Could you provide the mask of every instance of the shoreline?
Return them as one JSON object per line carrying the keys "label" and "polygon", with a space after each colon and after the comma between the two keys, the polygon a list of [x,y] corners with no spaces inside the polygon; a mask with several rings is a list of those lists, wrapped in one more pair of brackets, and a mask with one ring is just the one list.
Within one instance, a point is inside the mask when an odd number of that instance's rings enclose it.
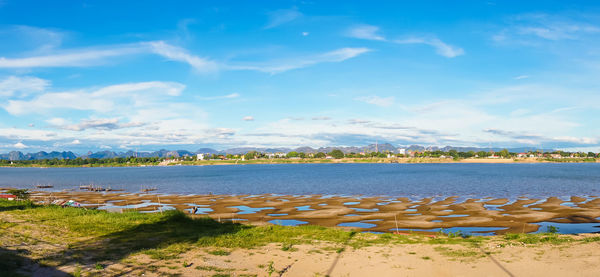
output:
{"label": "shoreline", "polygon": [[341,159],[282,159],[260,160],[216,160],[194,161],[173,161],[161,164],[156,163],[148,164],[117,164],[71,165],[49,165],[41,166],[37,164],[26,165],[22,164],[6,165],[0,166],[0,168],[84,168],[107,167],[157,167],[180,166],[200,166],[223,165],[242,165],[297,164],[535,164],[539,163],[548,164],[589,164],[600,163],[598,159],[594,162],[581,159],[574,160],[570,159],[566,159],[562,161],[533,158],[516,159],[512,159],[471,158],[454,160],[450,158],[374,158],[370,159],[354,158],[345,158]]}
{"label": "shoreline", "polygon": [[114,212],[133,210],[144,212],[158,212],[170,209],[177,209],[189,214],[194,206],[199,210],[193,217],[207,216],[215,219],[259,225],[277,224],[284,225],[315,225],[373,232],[405,232],[428,233],[444,230],[451,232],[459,231],[476,235],[483,235],[513,233],[529,233],[539,231],[548,226],[562,226],[569,233],[570,224],[584,223],[586,230],[600,231],[596,226],[600,226],[600,198],[572,196],[567,202],[556,197],[526,199],[522,198],[511,199],[503,198],[479,198],[459,200],[457,196],[447,197],[441,200],[430,197],[415,199],[404,197],[363,197],[308,195],[302,196],[280,195],[188,195],[116,192],[58,192],[36,191],[30,196],[34,201],[47,204],[57,200],[73,200],[89,208],[99,208]]}

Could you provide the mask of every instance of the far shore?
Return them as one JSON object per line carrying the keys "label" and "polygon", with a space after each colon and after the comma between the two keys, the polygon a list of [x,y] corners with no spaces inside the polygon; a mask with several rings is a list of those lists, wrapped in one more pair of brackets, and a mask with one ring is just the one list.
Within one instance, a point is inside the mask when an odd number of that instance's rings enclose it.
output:
{"label": "far shore", "polygon": [[588,160],[580,158],[550,159],[538,158],[466,158],[462,159],[442,158],[353,158],[331,159],[322,159],[306,158],[304,159],[263,159],[243,160],[239,159],[217,160],[201,160],[189,161],[177,159],[167,160],[157,163],[114,163],[74,165],[56,165],[38,164],[34,163],[30,164],[21,164],[17,163],[10,165],[2,165],[1,167],[33,167],[37,168],[58,167],[138,167],[161,166],[173,166],[177,165],[194,166],[219,165],[236,165],[259,164],[350,164],[354,163],[371,164],[400,163],[398,164],[420,164],[424,163],[431,164],[445,164],[454,163],[477,164],[502,164],[519,163],[523,164],[532,163],[599,163],[600,159]]}

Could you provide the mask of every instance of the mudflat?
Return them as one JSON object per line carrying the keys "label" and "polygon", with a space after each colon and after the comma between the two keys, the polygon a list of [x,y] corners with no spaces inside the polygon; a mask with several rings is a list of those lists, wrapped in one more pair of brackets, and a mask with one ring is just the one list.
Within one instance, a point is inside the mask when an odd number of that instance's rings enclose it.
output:
{"label": "mudflat", "polygon": [[[134,210],[144,212],[156,212],[172,209],[184,211],[194,217],[210,217],[219,221],[231,221],[256,225],[274,224],[287,225],[315,225],[373,232],[438,232],[441,228],[451,230],[455,229],[472,234],[490,234],[523,233],[542,231],[536,222],[554,223],[558,225],[572,223],[600,224],[600,198],[596,197],[585,198],[574,196],[567,201],[554,197],[539,199],[518,198],[511,200],[505,198],[461,199],[455,196],[442,199],[426,198],[420,199],[377,197],[353,197],[310,195],[300,196],[278,195],[175,195],[118,193],[76,192],[46,192],[38,191],[32,193],[32,200],[41,203],[51,203],[57,200],[74,200],[89,208],[97,208],[120,212],[127,210]],[[191,214],[195,206],[195,213]]]}

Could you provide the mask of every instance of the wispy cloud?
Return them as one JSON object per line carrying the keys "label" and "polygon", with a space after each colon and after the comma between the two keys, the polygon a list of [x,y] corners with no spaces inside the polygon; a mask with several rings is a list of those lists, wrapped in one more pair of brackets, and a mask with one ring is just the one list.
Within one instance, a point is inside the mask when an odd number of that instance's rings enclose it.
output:
{"label": "wispy cloud", "polygon": [[254,117],[252,116],[246,116],[241,119],[244,121],[254,121]]}
{"label": "wispy cloud", "polygon": [[379,27],[371,25],[360,25],[350,28],[347,32],[347,36],[360,39],[373,40],[385,41],[386,40],[383,36],[378,34],[379,30]]}
{"label": "wispy cloud", "polygon": [[[0,57],[0,68],[27,68],[50,67],[85,67],[96,66],[110,63],[112,58],[130,55],[152,54],[161,56],[169,60],[188,64],[199,73],[212,73],[221,70],[248,70],[259,71],[274,74],[327,62],[341,62],[371,51],[367,48],[342,48],[325,53],[268,62],[257,62],[253,64],[240,65],[234,62],[227,64],[194,55],[184,48],[172,45],[164,41],[153,41],[151,42],[142,42],[134,44],[105,46],[97,48],[63,50],[59,53],[21,58],[10,58]],[[10,93],[4,89],[4,94]]]}
{"label": "wispy cloud", "polygon": [[59,53],[21,58],[10,58],[0,57],[0,68],[25,68],[48,67],[84,67],[101,65],[107,63],[107,58],[136,54],[143,52],[142,48],[138,45],[127,45],[125,46],[115,46],[108,49],[79,49],[66,51],[62,51]]}
{"label": "wispy cloud", "polygon": [[292,9],[285,9],[273,11],[268,14],[269,15],[269,19],[267,24],[266,24],[264,28],[267,29],[273,28],[284,24],[295,20],[301,17],[303,14],[296,9],[294,8]]}
{"label": "wispy cloud", "polygon": [[32,93],[44,91],[50,84],[50,82],[46,80],[35,77],[25,76],[10,76],[0,81],[0,97],[4,96],[7,97],[13,96],[22,97],[28,95]]}
{"label": "wispy cloud", "polygon": [[369,96],[359,97],[355,98],[355,100],[382,107],[388,107],[394,104],[395,100],[394,96],[386,97],[373,96],[375,95],[371,96]]}
{"label": "wispy cloud", "polygon": [[269,62],[262,65],[231,65],[227,67],[232,70],[251,70],[265,72],[275,74],[295,69],[303,68],[321,63],[341,62],[371,51],[369,48],[342,48],[336,50],[316,55],[285,60]]}
{"label": "wispy cloud", "polygon": [[205,100],[213,100],[226,99],[230,99],[239,98],[240,96],[240,94],[236,93],[232,93],[230,94],[218,96],[202,97],[198,97],[198,99]]}
{"label": "wispy cloud", "polygon": [[527,75],[520,75],[513,78],[516,80],[520,80],[529,78],[529,76]]}
{"label": "wispy cloud", "polygon": [[396,40],[393,42],[400,44],[423,44],[431,46],[435,49],[436,53],[442,56],[449,58],[453,58],[464,54],[465,53],[463,49],[458,47],[453,46],[446,43],[437,38],[431,38],[413,37],[411,38]]}
{"label": "wispy cloud", "polygon": [[531,14],[524,14],[513,16],[508,19],[508,25],[491,37],[495,42],[516,43],[527,45],[536,45],[536,41],[578,40],[586,36],[592,35],[600,33],[600,26],[595,20],[589,20],[590,17],[580,15],[575,17],[542,13],[535,13]]}
{"label": "wispy cloud", "polygon": [[163,41],[158,41],[156,42],[152,42],[146,43],[149,45],[152,52],[174,61],[184,62],[188,64],[200,72],[204,73],[217,71],[219,67],[217,63],[208,59],[199,57],[188,53],[185,49],[168,44]]}
{"label": "wispy cloud", "polygon": [[66,124],[65,120],[61,118],[54,118],[47,121],[53,126],[53,127],[66,130],[77,131],[83,131],[88,129],[107,130],[113,130],[127,128],[140,127],[146,125],[145,123],[137,122],[131,122],[123,123],[118,120],[120,119],[114,118],[88,119],[82,120],[77,124]]}

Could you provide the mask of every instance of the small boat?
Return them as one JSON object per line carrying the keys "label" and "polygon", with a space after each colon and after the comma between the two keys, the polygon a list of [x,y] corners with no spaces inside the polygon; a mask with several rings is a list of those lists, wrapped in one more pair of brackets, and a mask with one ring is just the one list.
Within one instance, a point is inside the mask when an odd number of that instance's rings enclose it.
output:
{"label": "small boat", "polygon": [[53,188],[53,185],[36,185],[36,188]]}
{"label": "small boat", "polygon": [[93,188],[93,186],[91,185],[80,185],[79,188],[81,190],[92,190]]}
{"label": "small boat", "polygon": [[144,192],[148,192],[155,191],[158,189],[155,187],[153,188],[142,188],[141,191]]}

